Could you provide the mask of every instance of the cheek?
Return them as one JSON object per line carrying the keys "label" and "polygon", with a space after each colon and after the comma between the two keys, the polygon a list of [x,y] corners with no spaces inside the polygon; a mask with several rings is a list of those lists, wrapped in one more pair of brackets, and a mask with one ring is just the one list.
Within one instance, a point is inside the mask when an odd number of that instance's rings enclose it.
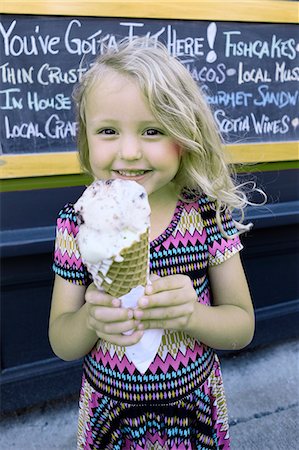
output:
{"label": "cheek", "polygon": [[158,166],[168,168],[172,167],[179,166],[181,158],[181,147],[177,144],[170,143],[166,145],[165,144],[158,148],[157,147],[155,152],[151,151],[151,158],[152,162]]}
{"label": "cheek", "polygon": [[174,168],[176,167],[178,168],[180,164],[182,152],[181,147],[179,144],[170,144],[168,148],[166,153],[166,157],[165,160],[167,160],[167,164],[168,164]]}
{"label": "cheek", "polygon": [[89,157],[91,165],[99,166],[100,167],[104,167],[110,164],[113,158],[112,157],[111,152],[107,151],[103,145],[100,145],[91,139],[88,141],[89,153]]}

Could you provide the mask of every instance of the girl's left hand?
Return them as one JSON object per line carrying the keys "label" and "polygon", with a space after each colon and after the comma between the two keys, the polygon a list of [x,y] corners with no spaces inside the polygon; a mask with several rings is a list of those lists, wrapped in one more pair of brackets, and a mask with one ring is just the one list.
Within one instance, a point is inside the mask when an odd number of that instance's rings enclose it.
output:
{"label": "girl's left hand", "polygon": [[141,329],[158,329],[185,330],[188,324],[190,318],[198,301],[196,292],[193,286],[191,279],[185,275],[174,275],[163,277],[158,277],[154,274],[151,278],[151,285],[146,286],[145,295],[138,301],[138,305],[134,311],[134,318],[142,321],[138,328]]}

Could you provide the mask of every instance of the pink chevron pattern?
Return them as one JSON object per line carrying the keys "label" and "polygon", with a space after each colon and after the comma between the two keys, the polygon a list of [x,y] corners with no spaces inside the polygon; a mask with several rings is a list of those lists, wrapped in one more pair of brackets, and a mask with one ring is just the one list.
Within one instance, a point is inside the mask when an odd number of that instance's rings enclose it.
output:
{"label": "pink chevron pattern", "polygon": [[163,245],[163,246],[167,251],[171,245],[176,247],[179,243],[183,246],[194,245],[199,242],[204,243],[206,239],[206,233],[203,233],[202,235],[195,233],[193,235],[186,231],[184,235],[179,231],[181,230],[177,230],[174,237],[172,234],[168,239]]}
{"label": "pink chevron pattern", "polygon": [[[185,366],[190,362],[196,362],[196,360],[204,355],[206,351],[206,347],[193,340],[192,345],[193,346],[185,348],[184,354],[178,347],[175,355],[166,352],[166,357],[163,358],[165,344],[164,346],[162,342],[155,358],[150,367],[150,372],[154,374],[158,371],[162,371],[165,375],[171,366],[173,370],[177,370],[181,364]],[[102,348],[100,340],[95,348],[91,352],[92,359],[105,367],[122,372],[126,371],[132,375],[136,369],[133,363],[128,360],[125,353],[120,358],[116,352],[112,352]],[[175,336],[179,333],[172,332],[172,339],[175,340]],[[187,342],[191,339],[186,336],[185,338]],[[180,345],[184,348],[181,342]],[[111,347],[115,347],[112,344]]]}
{"label": "pink chevron pattern", "polygon": [[[226,406],[219,363],[214,351],[187,335],[166,330],[156,357],[145,374],[141,374],[126,356],[122,348],[100,341],[84,359],[78,433],[78,448],[85,449],[145,450],[149,448],[158,450],[229,449],[229,433]],[[206,305],[212,303],[207,267],[221,263],[241,250],[242,246],[230,213],[226,210],[221,216],[222,227],[230,238],[223,236],[216,220],[215,205],[204,196],[194,203],[179,201],[171,222],[163,234],[151,242],[150,257],[150,271],[160,276],[184,274],[190,277],[198,296],[198,301]],[[82,261],[76,243],[78,228],[73,206],[69,203],[60,212],[57,222],[57,233],[53,268],[55,272],[70,282],[87,286],[91,279]]]}
{"label": "pink chevron pattern", "polygon": [[[229,433],[227,424],[221,423],[222,418],[218,414],[217,406],[221,399],[223,392],[221,375],[219,370],[219,363],[216,357],[208,379],[197,389],[180,400],[167,404],[139,405],[115,400],[96,392],[89,382],[87,378],[83,377],[82,388],[80,398],[80,403],[79,430],[78,449],[106,449],[117,450],[132,449],[136,450],[161,449],[171,450],[180,449],[195,449],[230,450]],[[215,395],[215,384],[218,385],[218,393]],[[81,426],[85,416],[85,427]],[[87,409],[88,403],[91,406]]]}
{"label": "pink chevron pattern", "polygon": [[73,283],[80,285],[85,285],[90,283],[90,278],[86,269],[82,262],[81,256],[76,243],[76,238],[78,231],[78,227],[74,210],[72,205],[68,204],[60,212],[57,220],[56,235],[53,269],[55,273]]}
{"label": "pink chevron pattern", "polygon": [[240,242],[238,237],[237,237],[233,239],[232,240],[229,245],[224,245],[223,242],[219,243],[215,241],[213,242],[209,248],[209,263],[211,266],[220,264],[221,263],[228,259],[239,251],[242,250],[243,246]]}

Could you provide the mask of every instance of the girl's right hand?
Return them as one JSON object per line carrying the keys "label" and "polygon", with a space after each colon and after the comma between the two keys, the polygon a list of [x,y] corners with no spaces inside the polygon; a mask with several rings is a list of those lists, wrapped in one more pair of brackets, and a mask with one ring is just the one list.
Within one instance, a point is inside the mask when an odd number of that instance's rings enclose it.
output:
{"label": "girl's right hand", "polygon": [[[120,299],[115,298],[104,292],[97,289],[93,282],[86,291],[85,298],[88,308],[87,327],[95,331],[98,337],[116,345],[123,346],[130,346],[136,344],[143,337],[143,330],[136,330],[140,322],[134,319],[133,310],[121,307],[121,303]],[[129,332],[133,329],[132,333]]]}

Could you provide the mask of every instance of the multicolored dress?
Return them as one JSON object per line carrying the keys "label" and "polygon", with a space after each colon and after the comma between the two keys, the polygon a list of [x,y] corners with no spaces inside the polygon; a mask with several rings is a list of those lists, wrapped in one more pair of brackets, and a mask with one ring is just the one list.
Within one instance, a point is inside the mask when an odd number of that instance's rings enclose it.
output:
{"label": "multicolored dress", "polygon": [[[182,332],[166,330],[155,358],[145,373],[141,374],[125,354],[124,348],[99,340],[89,354],[84,357],[82,384],[79,406],[78,449],[125,450],[213,450],[230,448],[228,418],[220,365],[216,354],[211,348]],[[150,271],[162,277],[174,274],[184,274],[190,277],[198,296],[198,301],[210,307],[212,300],[207,268],[221,263],[242,249],[231,215],[226,211],[221,216],[223,228],[230,239],[223,236],[216,222],[215,205],[206,196],[202,196],[195,202],[190,203],[179,200],[172,220],[165,232],[150,243]],[[78,227],[72,204],[67,204],[58,216],[54,272],[72,283],[86,286],[92,281],[82,262],[76,243]]]}

